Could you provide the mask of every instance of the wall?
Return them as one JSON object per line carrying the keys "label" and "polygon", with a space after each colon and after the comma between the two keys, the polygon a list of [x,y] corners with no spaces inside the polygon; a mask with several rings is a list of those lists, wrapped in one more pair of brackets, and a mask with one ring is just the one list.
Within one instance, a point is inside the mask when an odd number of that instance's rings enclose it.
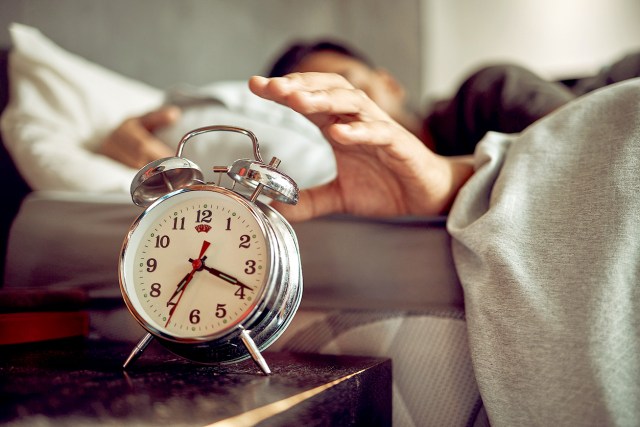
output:
{"label": "wall", "polygon": [[590,72],[632,48],[640,48],[640,1],[634,0],[341,0],[0,0],[0,45],[8,45],[7,24],[13,21],[35,26],[65,48],[115,70],[163,88],[178,82],[202,84],[217,80],[242,79],[264,71],[266,66],[287,42],[294,38],[334,37],[348,41],[370,55],[374,62],[394,73],[407,88],[411,101],[418,105],[425,97],[447,95],[472,68],[488,62],[505,61],[519,62],[550,78],[571,76]]}
{"label": "wall", "polygon": [[425,94],[441,94],[450,92],[465,74],[480,64],[497,61],[513,61],[526,65],[546,77],[563,78],[596,71],[601,65],[614,59],[633,48],[640,49],[640,0],[422,0],[423,42],[424,47],[422,84]]}
{"label": "wall", "polygon": [[345,40],[360,48],[378,64],[391,70],[406,86],[414,99],[419,99],[421,92],[420,0],[401,0],[395,3],[384,0],[89,0],[0,0],[0,44],[8,45],[7,25],[14,21],[37,27],[57,43],[69,50],[124,74],[164,87],[182,81],[197,85],[217,80],[242,79],[264,71],[268,62],[293,38],[311,38],[328,36]]}

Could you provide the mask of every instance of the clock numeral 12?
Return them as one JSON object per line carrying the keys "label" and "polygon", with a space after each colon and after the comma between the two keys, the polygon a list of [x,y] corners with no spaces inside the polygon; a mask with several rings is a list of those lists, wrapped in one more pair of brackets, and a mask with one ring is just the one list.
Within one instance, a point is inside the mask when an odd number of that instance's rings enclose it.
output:
{"label": "clock numeral 12", "polygon": [[211,223],[212,211],[207,209],[206,209],[204,210],[198,210],[197,213],[197,217],[196,222],[200,223],[201,222]]}

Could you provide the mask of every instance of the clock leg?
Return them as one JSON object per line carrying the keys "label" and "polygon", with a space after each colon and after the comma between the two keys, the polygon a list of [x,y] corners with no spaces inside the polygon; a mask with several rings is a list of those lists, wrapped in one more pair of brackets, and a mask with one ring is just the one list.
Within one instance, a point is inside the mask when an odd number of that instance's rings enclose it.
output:
{"label": "clock leg", "polygon": [[152,340],[153,336],[148,332],[139,342],[132,351],[126,360],[123,365],[123,369],[125,369],[132,363],[141,355]]}
{"label": "clock leg", "polygon": [[243,342],[257,366],[263,371],[265,375],[270,375],[271,371],[264,358],[247,330],[240,326],[241,331],[240,336]]}

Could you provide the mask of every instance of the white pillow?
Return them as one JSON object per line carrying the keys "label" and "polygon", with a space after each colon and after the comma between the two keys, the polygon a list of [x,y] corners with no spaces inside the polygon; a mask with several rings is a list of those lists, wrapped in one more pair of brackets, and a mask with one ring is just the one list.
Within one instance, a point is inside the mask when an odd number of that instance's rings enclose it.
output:
{"label": "white pillow", "polygon": [[1,127],[5,144],[20,172],[34,190],[66,190],[100,192],[128,191],[130,183],[136,171],[106,157],[94,152],[102,139],[127,117],[142,114],[158,107],[164,102],[164,92],[106,69],[68,52],[56,45],[34,28],[14,23],[9,28],[13,46],[9,62],[10,101],[1,119]]}
{"label": "white pillow", "polygon": [[[143,114],[159,107],[166,101],[165,92],[99,66],[60,48],[34,28],[19,24],[12,24],[9,29],[14,47],[11,53],[9,69],[11,94],[10,101],[2,117],[1,125],[5,144],[21,173],[34,190],[51,190],[97,192],[129,192],[131,180],[137,171],[95,152],[102,140],[126,118]],[[301,188],[323,183],[335,176],[335,160],[331,149],[317,128],[302,116],[289,109],[258,97],[250,92],[246,82],[215,82],[201,88],[190,88],[181,96],[185,102],[216,99],[218,103],[204,102],[185,109],[181,119],[176,125],[159,131],[157,136],[174,148],[185,133],[198,127],[215,124],[244,127],[254,132],[260,141],[264,160],[268,162],[273,155],[282,159],[282,170],[296,180]],[[251,157],[250,141],[238,142],[238,134],[218,133],[207,135],[208,143],[189,144],[184,154],[200,166],[208,179],[213,179],[210,166],[227,165],[235,159]]]}

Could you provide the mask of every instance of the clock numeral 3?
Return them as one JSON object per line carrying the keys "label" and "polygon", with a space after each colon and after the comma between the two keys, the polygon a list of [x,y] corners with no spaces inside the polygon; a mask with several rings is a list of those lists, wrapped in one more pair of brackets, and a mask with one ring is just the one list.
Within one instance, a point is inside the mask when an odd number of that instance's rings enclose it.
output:
{"label": "clock numeral 3", "polygon": [[255,269],[256,263],[257,262],[253,260],[249,260],[244,264],[248,267],[244,269],[245,274],[250,274],[250,275],[255,273],[256,271],[256,267]]}

